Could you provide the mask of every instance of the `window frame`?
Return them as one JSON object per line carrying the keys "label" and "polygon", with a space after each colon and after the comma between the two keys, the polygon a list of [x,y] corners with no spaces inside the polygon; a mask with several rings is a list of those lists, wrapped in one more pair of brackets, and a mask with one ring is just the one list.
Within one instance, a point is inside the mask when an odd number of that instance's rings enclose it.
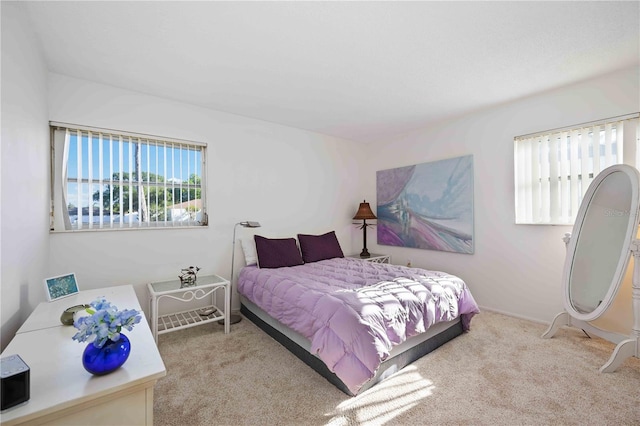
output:
{"label": "window frame", "polygon": [[[50,229],[51,233],[143,230],[158,229],[178,229],[201,228],[208,226],[208,215],[206,199],[207,177],[207,143],[146,134],[50,121],[50,123]],[[68,204],[68,187],[72,179],[83,185],[88,184],[89,192],[87,199],[78,189],[76,198],[80,215],[84,207],[83,202],[88,201],[89,221],[85,224],[81,219],[77,225],[72,224]],[[193,174],[187,169],[188,178],[186,185],[183,179],[176,178],[175,170],[159,170],[158,156],[154,161],[149,160],[150,149],[160,153],[163,163],[175,164],[184,159],[174,157],[175,152],[193,152],[194,159],[186,158],[186,163],[195,167]],[[80,135],[80,143],[86,143],[85,149],[80,149],[83,159],[76,159],[79,177],[67,177],[68,169],[69,142],[67,131]],[[181,197],[186,190],[187,200],[177,204],[191,203],[200,208],[195,214],[190,213],[187,220],[176,220],[171,217],[173,204],[166,205],[168,198],[177,194]],[[156,220],[151,220],[151,208],[145,209],[149,214],[145,221],[139,220],[141,208],[133,212],[134,204],[145,205],[153,190],[155,198]],[[96,150],[94,138],[98,138],[99,171],[93,170],[90,177],[82,173],[82,163],[92,161],[92,151]],[[135,145],[142,151],[146,148],[147,170],[140,168],[140,178],[136,179],[136,173],[132,168],[136,158],[132,155],[136,150]],[[108,205],[104,205],[106,188],[110,191],[118,189],[118,196],[110,199]],[[104,178],[103,165],[104,161],[111,162],[109,177]],[[198,198],[190,199],[191,191],[199,191],[201,206],[197,206]],[[105,148],[104,141],[120,144],[117,149],[118,159],[112,145]],[[125,214],[139,214],[135,220],[125,220]],[[135,200],[133,194],[143,190],[146,195]],[[99,210],[99,219],[93,214],[94,208]],[[160,190],[164,198],[159,205]],[[186,213],[191,206],[187,206],[182,213]],[[117,163],[117,168],[113,169],[113,162]],[[195,183],[189,181],[193,175]],[[156,216],[164,216],[160,221]],[[110,219],[104,220],[107,213]],[[108,155],[103,156],[103,149]],[[152,181],[153,174],[157,179]],[[96,193],[100,194],[96,200]]]}

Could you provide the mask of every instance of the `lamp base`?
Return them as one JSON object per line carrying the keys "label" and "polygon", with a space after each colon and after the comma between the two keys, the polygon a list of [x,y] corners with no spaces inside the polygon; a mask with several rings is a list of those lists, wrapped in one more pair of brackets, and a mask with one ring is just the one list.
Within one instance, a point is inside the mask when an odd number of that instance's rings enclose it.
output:
{"label": "lamp base", "polygon": [[[242,320],[242,316],[239,314],[237,314],[231,313],[230,316],[229,324],[234,324],[239,322]],[[223,325],[225,324],[225,320],[223,319],[218,321],[218,324]]]}
{"label": "lamp base", "polygon": [[368,248],[363,248],[362,252],[360,253],[360,257],[363,258],[367,258],[371,256],[367,249]]}

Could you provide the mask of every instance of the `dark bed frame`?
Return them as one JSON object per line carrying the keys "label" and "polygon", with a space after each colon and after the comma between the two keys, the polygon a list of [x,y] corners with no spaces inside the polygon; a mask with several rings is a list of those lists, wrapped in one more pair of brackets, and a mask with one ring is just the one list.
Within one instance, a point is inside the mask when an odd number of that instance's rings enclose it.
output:
{"label": "dark bed frame", "polygon": [[[459,319],[455,324],[412,348],[382,362],[375,376],[364,385],[358,392],[362,392],[384,379],[463,333],[462,323]],[[290,339],[282,333],[264,321],[242,304],[241,313],[306,364],[343,392],[350,396],[355,396],[342,381],[338,376],[331,372],[324,362]]]}

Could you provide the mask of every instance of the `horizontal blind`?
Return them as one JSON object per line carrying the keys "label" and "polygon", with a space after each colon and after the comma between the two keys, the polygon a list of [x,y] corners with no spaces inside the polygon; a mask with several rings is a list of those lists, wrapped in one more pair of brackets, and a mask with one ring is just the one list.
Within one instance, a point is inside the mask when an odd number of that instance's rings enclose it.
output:
{"label": "horizontal blind", "polygon": [[[636,164],[638,136],[638,113],[633,115],[579,125],[574,127],[554,130],[514,138],[515,184],[515,209],[516,223],[525,224],[573,224],[583,197],[592,181],[599,172],[612,165],[624,163],[625,145],[633,156],[632,165]],[[631,129],[627,136],[625,142],[624,129]],[[633,138],[633,145],[628,141]]]}
{"label": "horizontal blind", "polygon": [[54,214],[53,230],[129,229],[195,226],[206,224],[204,177],[205,151],[206,145],[186,141],[166,140],[138,134],[88,128],[75,128],[52,125],[54,136],[54,156],[63,156],[61,160],[53,161],[56,166],[53,196]]}

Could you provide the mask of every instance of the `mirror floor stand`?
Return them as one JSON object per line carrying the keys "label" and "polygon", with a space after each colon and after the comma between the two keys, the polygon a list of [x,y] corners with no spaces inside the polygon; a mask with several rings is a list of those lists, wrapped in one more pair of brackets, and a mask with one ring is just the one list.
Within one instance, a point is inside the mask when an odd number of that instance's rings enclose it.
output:
{"label": "mirror floor stand", "polygon": [[[630,337],[602,330],[585,321],[580,320],[573,318],[565,311],[560,313],[556,316],[547,330],[543,333],[542,338],[550,338],[563,326],[571,326],[582,329],[586,332],[590,332],[600,337],[617,344],[617,345],[608,361],[600,368],[600,372],[607,373],[614,372],[627,358],[632,357],[640,358],[640,240],[635,239],[631,245],[631,252],[634,258],[634,265],[632,285],[632,298],[634,322],[633,329]],[[564,242],[568,242],[569,235],[565,235]]]}

